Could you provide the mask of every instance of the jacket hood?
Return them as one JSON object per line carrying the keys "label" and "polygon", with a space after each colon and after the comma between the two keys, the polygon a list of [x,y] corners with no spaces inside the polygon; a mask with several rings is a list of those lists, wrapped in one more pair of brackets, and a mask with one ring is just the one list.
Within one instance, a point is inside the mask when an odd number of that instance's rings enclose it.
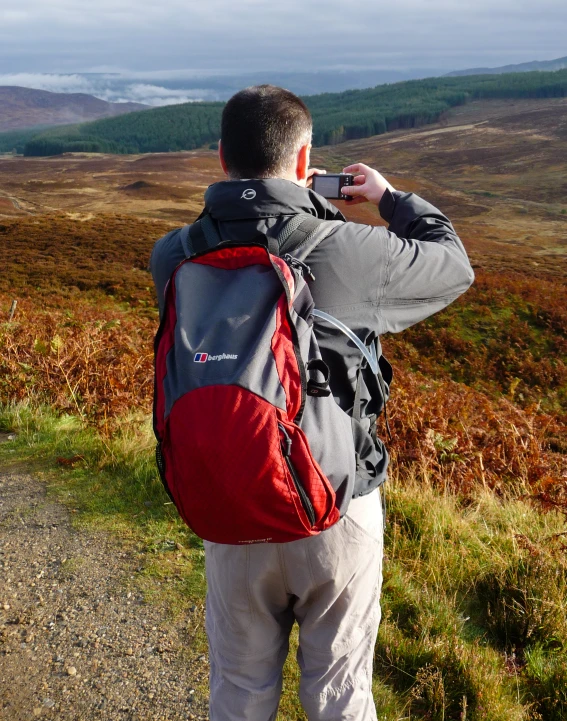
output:
{"label": "jacket hood", "polygon": [[306,213],[325,220],[345,220],[343,214],[324,198],[311,190],[300,186],[291,181],[277,178],[262,179],[223,181],[210,185],[205,194],[205,211],[218,221],[242,220],[257,218],[265,218]]}

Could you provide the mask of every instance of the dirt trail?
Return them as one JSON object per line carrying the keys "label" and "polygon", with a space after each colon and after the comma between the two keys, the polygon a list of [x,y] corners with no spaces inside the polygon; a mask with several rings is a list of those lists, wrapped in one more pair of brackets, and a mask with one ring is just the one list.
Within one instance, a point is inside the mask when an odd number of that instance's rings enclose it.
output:
{"label": "dirt trail", "polygon": [[140,562],[133,551],[126,552],[109,536],[73,528],[68,509],[47,497],[44,485],[26,473],[0,471],[0,720],[5,721],[29,721],[35,717],[63,721],[119,720],[129,721],[207,719],[206,701],[193,689],[209,674],[206,658],[191,651],[189,638],[195,625],[203,619],[201,609],[195,609],[178,623],[169,621],[165,610],[146,605],[134,581]]}
{"label": "dirt trail", "polygon": [[13,196],[7,194],[0,190],[0,198],[3,198],[11,202],[13,206],[16,210],[20,210],[29,214],[32,214],[25,208],[23,208],[19,200]]}

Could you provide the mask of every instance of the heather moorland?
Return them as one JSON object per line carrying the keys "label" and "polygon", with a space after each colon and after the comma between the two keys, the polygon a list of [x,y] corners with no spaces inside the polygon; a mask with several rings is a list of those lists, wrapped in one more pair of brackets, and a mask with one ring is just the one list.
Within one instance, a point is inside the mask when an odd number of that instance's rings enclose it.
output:
{"label": "heather moorland", "polygon": [[[561,99],[478,101],[454,109],[436,125],[316,148],[314,163],[334,172],[356,160],[382,170],[396,187],[421,194],[449,215],[471,255],[477,280],[469,292],[444,312],[400,334],[384,338],[384,351],[396,368],[388,410],[393,464],[388,489],[388,516],[382,623],[375,655],[375,694],[381,719],[458,719],[470,721],[559,720],[567,718],[567,209],[567,101]],[[124,543],[147,549],[139,582],[147,600],[177,618],[191,608],[203,615],[202,544],[181,524],[160,485],[154,465],[150,420],[152,392],[152,342],[157,323],[156,303],[147,266],[153,242],[163,233],[197,217],[205,187],[221,178],[214,151],[203,149],[181,153],[123,156],[75,154],[43,158],[0,157],[0,431],[15,435],[0,447],[0,463],[36,468],[44,474],[54,494],[75,508],[77,521],[120,537]],[[297,667],[289,657],[280,719],[305,718],[297,700]],[[349,218],[368,223],[381,222],[374,207],[340,205]],[[195,655],[205,652],[202,625],[188,640]],[[206,700],[205,683],[196,690]]]}

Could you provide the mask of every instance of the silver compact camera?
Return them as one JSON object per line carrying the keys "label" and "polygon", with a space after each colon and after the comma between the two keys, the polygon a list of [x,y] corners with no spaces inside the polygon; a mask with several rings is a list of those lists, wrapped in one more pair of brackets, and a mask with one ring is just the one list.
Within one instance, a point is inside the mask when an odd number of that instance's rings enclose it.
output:
{"label": "silver compact camera", "polygon": [[354,175],[350,174],[340,173],[338,174],[316,174],[312,176],[312,190],[324,197],[328,199],[336,199],[347,200],[353,196],[344,195],[341,191],[344,186],[350,186],[354,185]]}

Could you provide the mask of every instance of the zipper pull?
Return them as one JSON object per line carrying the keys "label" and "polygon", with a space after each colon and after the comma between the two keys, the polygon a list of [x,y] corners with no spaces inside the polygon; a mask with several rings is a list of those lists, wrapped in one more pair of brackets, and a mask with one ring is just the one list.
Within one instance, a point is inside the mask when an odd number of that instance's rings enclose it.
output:
{"label": "zipper pull", "polygon": [[285,428],[282,424],[278,423],[278,427],[284,436],[285,440],[282,440],[282,450],[285,458],[291,455],[292,444],[292,440]]}
{"label": "zipper pull", "polygon": [[304,276],[307,275],[314,281],[316,280],[309,266],[305,263],[289,254],[285,254],[283,260],[289,265],[297,269],[301,270]]}

